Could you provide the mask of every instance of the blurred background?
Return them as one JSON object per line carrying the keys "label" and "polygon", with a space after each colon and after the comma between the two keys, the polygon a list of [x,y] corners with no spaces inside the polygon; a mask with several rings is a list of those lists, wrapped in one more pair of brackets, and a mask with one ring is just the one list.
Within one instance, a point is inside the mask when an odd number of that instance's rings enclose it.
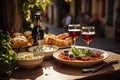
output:
{"label": "blurred background", "polygon": [[[53,30],[57,28],[58,32],[59,31],[64,28],[64,17],[65,19],[68,13],[72,18],[71,23],[74,23],[82,25],[80,26],[89,25],[94,25],[96,29],[96,38],[99,40],[101,40],[101,42],[99,42],[99,47],[94,45],[95,47],[102,48],[109,50],[114,50],[114,52],[119,52],[120,50],[119,46],[120,47],[118,43],[120,43],[120,0],[0,0],[0,29],[3,30],[7,30],[11,33],[16,32],[23,32],[27,30],[31,30],[34,27],[33,22],[34,17],[36,12],[39,12],[42,17],[42,22],[48,27],[51,32],[56,30]],[[105,46],[106,43],[109,46]],[[108,42],[108,41],[112,41],[113,42]]]}

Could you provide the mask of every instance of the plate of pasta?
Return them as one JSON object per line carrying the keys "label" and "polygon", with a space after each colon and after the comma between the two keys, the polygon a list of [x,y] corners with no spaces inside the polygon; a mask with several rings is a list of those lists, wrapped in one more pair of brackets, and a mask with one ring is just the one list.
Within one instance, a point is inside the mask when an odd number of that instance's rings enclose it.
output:
{"label": "plate of pasta", "polygon": [[66,64],[73,66],[86,67],[94,65],[108,58],[109,54],[106,52],[102,50],[94,48],[83,47],[81,46],[75,46],[77,47],[73,47],[68,49],[62,49],[53,53],[53,57],[58,60]]}

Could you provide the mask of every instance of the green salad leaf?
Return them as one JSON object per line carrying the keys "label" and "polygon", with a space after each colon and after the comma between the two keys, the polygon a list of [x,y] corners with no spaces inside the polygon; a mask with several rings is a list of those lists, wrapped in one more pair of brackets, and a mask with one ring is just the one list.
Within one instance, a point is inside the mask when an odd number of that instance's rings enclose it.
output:
{"label": "green salad leaf", "polygon": [[77,48],[74,46],[73,48],[72,46],[72,51],[75,56],[88,56],[90,52],[91,51],[83,48]]}
{"label": "green salad leaf", "polygon": [[72,51],[75,56],[77,56],[81,53],[80,52],[75,46],[73,48],[72,46]]}
{"label": "green salad leaf", "polygon": [[10,41],[11,39],[9,35],[7,34],[3,34],[1,31],[0,34],[0,79],[4,78],[5,77],[11,76],[12,74],[12,72],[15,67],[15,62],[16,60],[15,61],[16,57],[16,52],[13,51],[11,45]]}

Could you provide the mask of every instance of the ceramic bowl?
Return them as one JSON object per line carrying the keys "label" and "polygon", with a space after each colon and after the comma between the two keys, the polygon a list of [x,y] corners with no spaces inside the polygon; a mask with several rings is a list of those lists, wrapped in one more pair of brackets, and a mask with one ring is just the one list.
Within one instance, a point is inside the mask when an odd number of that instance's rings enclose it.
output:
{"label": "ceramic bowl", "polygon": [[18,66],[19,66],[26,69],[32,69],[38,66],[42,63],[44,59],[44,55],[42,54],[40,54],[32,52],[20,52],[22,53],[18,53],[16,60]]}
{"label": "ceramic bowl", "polygon": [[39,45],[37,46],[33,46],[27,49],[29,50],[27,51],[34,52],[42,54],[46,55],[45,56],[44,60],[45,58],[45,60],[51,58],[53,53],[54,52],[58,50],[59,48],[57,46],[51,45],[41,45],[43,46]]}

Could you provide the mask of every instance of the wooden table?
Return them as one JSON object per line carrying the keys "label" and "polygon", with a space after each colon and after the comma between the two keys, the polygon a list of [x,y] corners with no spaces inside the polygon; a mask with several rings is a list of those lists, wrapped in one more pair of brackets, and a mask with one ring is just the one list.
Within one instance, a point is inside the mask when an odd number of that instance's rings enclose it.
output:
{"label": "wooden table", "polygon": [[[120,80],[120,63],[119,63],[112,65],[111,65],[104,67],[98,71],[93,73],[94,72],[90,72],[84,73],[80,70],[82,69],[78,67],[74,67],[66,65],[60,62],[55,60],[56,59],[52,59],[50,60],[44,61],[40,66],[34,69],[28,70],[27,70],[20,68],[13,72],[13,76],[12,78],[16,80],[20,79],[25,80]],[[107,62],[113,60],[120,60],[120,55],[118,54],[117,54],[110,52],[107,51],[109,55],[108,59],[105,60],[105,62]]]}

